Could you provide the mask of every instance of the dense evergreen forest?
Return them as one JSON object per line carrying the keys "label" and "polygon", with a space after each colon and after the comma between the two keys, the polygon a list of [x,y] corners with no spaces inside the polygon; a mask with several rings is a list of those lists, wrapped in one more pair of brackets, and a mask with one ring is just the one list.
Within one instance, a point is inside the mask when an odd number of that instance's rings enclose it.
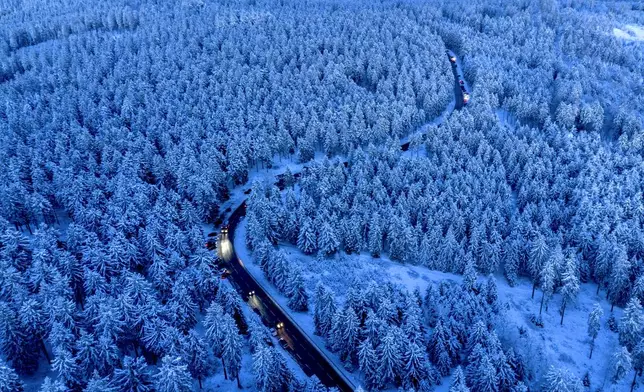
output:
{"label": "dense evergreen forest", "polygon": [[[505,317],[496,279],[515,286],[529,280],[535,298],[558,309],[564,324],[567,307],[574,306],[582,283],[593,283],[620,316],[593,309],[588,320],[590,356],[597,334],[617,332],[619,344],[611,358],[611,370],[604,388],[636,388],[644,365],[644,172],[644,47],[642,41],[619,39],[612,31],[623,24],[644,25],[642,2],[561,0],[383,1],[144,0],[86,1],[0,0],[0,391],[149,391],[172,392],[242,388],[263,391],[326,391],[319,381],[299,373],[270,341],[270,333],[229,284],[221,279],[221,262],[204,245],[206,228],[219,220],[233,191],[257,178],[248,200],[246,244],[273,284],[288,296],[293,311],[313,310],[317,335],[364,380],[363,388],[426,391],[448,381],[451,392],[582,391],[582,375],[557,367],[541,375],[529,359],[503,342],[495,331]],[[340,254],[362,253],[463,275],[462,282],[430,285],[426,292],[409,292],[395,286],[355,282],[341,300],[322,283],[310,294],[279,245],[290,242],[322,263]],[[472,94],[471,102],[439,123],[431,123],[454,104],[454,79],[446,48],[457,54]],[[291,177],[284,192],[261,178],[264,170],[289,162],[303,166],[298,184]],[[399,142],[424,126],[424,137],[412,137],[410,150],[402,153]]]}

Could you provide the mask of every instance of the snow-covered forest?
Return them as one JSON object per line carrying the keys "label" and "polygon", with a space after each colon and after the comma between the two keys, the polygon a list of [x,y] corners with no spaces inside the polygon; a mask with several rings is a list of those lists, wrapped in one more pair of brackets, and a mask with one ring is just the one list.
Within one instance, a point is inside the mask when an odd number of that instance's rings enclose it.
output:
{"label": "snow-covered forest", "polygon": [[[185,0],[174,2],[151,0],[0,0],[0,392],[253,390],[322,392],[328,389],[276,341],[265,321],[251,310],[208,240],[247,196],[242,243],[272,289],[287,297],[289,313],[310,316],[315,335],[365,390],[485,392],[636,390],[644,386],[644,227],[644,107],[644,6],[637,0],[400,0],[359,1],[339,0]],[[448,278],[424,281],[423,288],[396,283],[383,268],[377,280],[360,280],[357,265],[368,265],[373,259]],[[583,331],[575,342],[535,356],[537,341],[546,334],[561,340],[568,330]],[[525,295],[531,310],[517,311],[512,295]],[[281,188],[275,185],[274,172],[283,172]],[[472,97],[462,106],[463,91]]]}

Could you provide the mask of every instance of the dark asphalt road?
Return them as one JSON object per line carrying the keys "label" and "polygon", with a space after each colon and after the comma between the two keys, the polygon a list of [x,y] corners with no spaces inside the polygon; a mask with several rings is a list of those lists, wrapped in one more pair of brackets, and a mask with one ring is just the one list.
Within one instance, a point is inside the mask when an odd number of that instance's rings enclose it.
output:
{"label": "dark asphalt road", "polygon": [[[450,62],[454,78],[454,85],[455,105],[454,110],[460,110],[464,107],[463,92],[460,87],[459,80],[459,72],[463,72],[458,70],[456,64],[451,64]],[[411,142],[407,142],[401,145],[401,151],[408,151]],[[424,142],[425,138],[425,134],[423,134],[422,139]]]}
{"label": "dark asphalt road", "polygon": [[[316,375],[322,383],[329,387],[335,386],[342,391],[352,391],[356,388],[338,372],[334,368],[329,362],[292,322],[282,309],[262,288],[249,273],[241,260],[234,251],[234,240],[235,230],[241,219],[245,216],[246,205],[244,201],[238,208],[234,210],[228,221],[228,233],[221,233],[219,237],[218,253],[220,258],[225,262],[231,273],[228,278],[231,283],[253,309],[257,313],[261,316],[263,322],[270,328],[275,328],[280,321],[284,326],[278,330],[278,336],[286,341],[286,348],[308,376]],[[248,295],[254,290],[255,295]]]}
{"label": "dark asphalt road", "polygon": [[[246,211],[246,201],[234,210],[228,220],[228,232],[220,234],[218,241],[218,257],[225,262],[231,273],[228,279],[252,309],[260,315],[264,324],[271,328],[275,328],[279,322],[283,323],[283,327],[278,330],[278,337],[282,338],[286,343],[285,349],[291,353],[294,358],[308,376],[316,375],[326,387],[336,387],[342,391],[353,391],[356,387],[338,371],[334,367],[331,363],[290,319],[285,312],[262,288],[253,278],[235,252],[233,244],[236,227],[245,215]],[[463,95],[458,82],[458,71],[456,66],[452,66],[455,80],[455,110],[460,110],[463,106]],[[284,190],[285,184],[283,176],[278,176],[276,184],[280,190]],[[409,143],[401,144],[402,151],[408,151]],[[300,173],[293,174],[296,182],[299,178]],[[249,295],[252,291],[255,295]],[[245,194],[250,194],[248,190]]]}

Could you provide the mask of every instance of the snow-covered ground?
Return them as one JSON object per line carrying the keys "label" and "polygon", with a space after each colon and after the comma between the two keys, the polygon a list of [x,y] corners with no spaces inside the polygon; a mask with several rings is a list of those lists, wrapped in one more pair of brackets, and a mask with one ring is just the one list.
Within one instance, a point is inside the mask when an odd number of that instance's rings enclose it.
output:
{"label": "snow-covered ground", "polygon": [[621,28],[613,28],[613,33],[616,37],[627,40],[638,41],[644,41],[644,26],[641,26],[629,24],[624,26]]}
{"label": "snow-covered ground", "polygon": [[[610,357],[618,346],[618,335],[609,330],[606,323],[611,313],[610,306],[603,291],[597,296],[595,284],[582,284],[577,302],[567,306],[563,327],[560,323],[559,307],[561,302],[560,294],[555,294],[550,300],[548,310],[542,313],[544,328],[536,327],[530,320],[530,316],[539,314],[541,293],[538,289],[531,299],[532,285],[528,280],[523,280],[515,287],[510,287],[503,276],[497,276],[499,298],[504,304],[505,322],[498,326],[497,332],[502,340],[524,354],[528,362],[536,371],[537,377],[544,375],[550,365],[568,368],[581,378],[588,371],[594,391],[600,387],[604,391],[629,390],[631,377],[627,377],[620,384],[612,385],[609,376]],[[462,276],[430,270],[424,267],[398,263],[385,258],[375,259],[366,254],[352,255],[340,254],[322,261],[302,253],[296,247],[281,243],[281,248],[287,253],[290,262],[301,267],[309,297],[313,297],[315,285],[320,281],[335,291],[337,300],[343,302],[345,293],[354,279],[364,282],[373,280],[377,283],[391,282],[401,285],[411,291],[417,287],[423,292],[429,283],[437,283],[445,279],[459,282]],[[307,313],[292,312],[286,306],[287,298],[279,293],[266,279],[258,265],[247,261],[246,266],[253,275],[320,347],[326,350],[323,339],[313,334],[314,329],[312,310]],[[595,303],[599,303],[605,312],[592,359],[588,358],[590,347],[587,332],[587,317]],[[238,225],[235,243],[236,252],[245,260],[253,260],[244,244],[245,220]],[[623,310],[616,307],[613,313],[618,322]],[[336,363],[340,363],[338,357],[326,351]],[[360,375],[355,372],[351,375],[356,381],[360,380]],[[446,388],[449,383],[448,377],[440,388]],[[528,332],[520,336],[520,328]]]}

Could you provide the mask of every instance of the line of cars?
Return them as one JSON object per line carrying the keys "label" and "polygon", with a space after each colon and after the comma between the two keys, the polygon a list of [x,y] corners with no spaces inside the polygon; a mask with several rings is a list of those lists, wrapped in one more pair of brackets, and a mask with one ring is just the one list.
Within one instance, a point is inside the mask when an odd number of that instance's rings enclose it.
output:
{"label": "line of cars", "polygon": [[[289,350],[289,345],[282,335],[281,337],[280,334],[284,328],[284,323],[280,321],[275,326],[270,328],[270,333],[271,331],[272,336],[276,337],[280,346],[286,350]],[[262,316],[261,312],[258,307],[251,306],[252,311],[259,316],[263,323],[268,326],[268,324]],[[253,290],[248,293],[248,301],[250,301],[256,294],[254,290]],[[271,346],[273,345],[272,341],[268,340],[265,342]]]}
{"label": "line of cars", "polygon": [[[287,350],[290,348],[288,343],[280,333],[284,328],[284,322],[278,322],[274,328],[270,328],[271,334],[278,339],[278,342],[283,349]],[[218,234],[215,230],[207,235],[207,240],[205,245],[208,250],[214,250],[217,248],[219,232]],[[223,223],[220,230],[221,235],[226,236],[229,231],[229,227],[228,223]],[[251,306],[251,308],[260,318],[267,327],[269,325],[262,316],[260,310],[256,307]],[[224,268],[220,278],[223,280],[227,279],[232,273],[228,268]],[[256,295],[256,291],[252,290],[248,293],[248,301]],[[266,343],[273,347],[273,342],[269,340]]]}
{"label": "line of cars", "polygon": [[[463,104],[466,106],[470,99],[470,95],[465,86],[465,83],[463,78],[462,75],[458,74],[458,82],[461,90],[463,94]],[[457,60],[455,55],[448,50],[446,50],[449,60],[453,67],[456,67],[456,62]]]}

